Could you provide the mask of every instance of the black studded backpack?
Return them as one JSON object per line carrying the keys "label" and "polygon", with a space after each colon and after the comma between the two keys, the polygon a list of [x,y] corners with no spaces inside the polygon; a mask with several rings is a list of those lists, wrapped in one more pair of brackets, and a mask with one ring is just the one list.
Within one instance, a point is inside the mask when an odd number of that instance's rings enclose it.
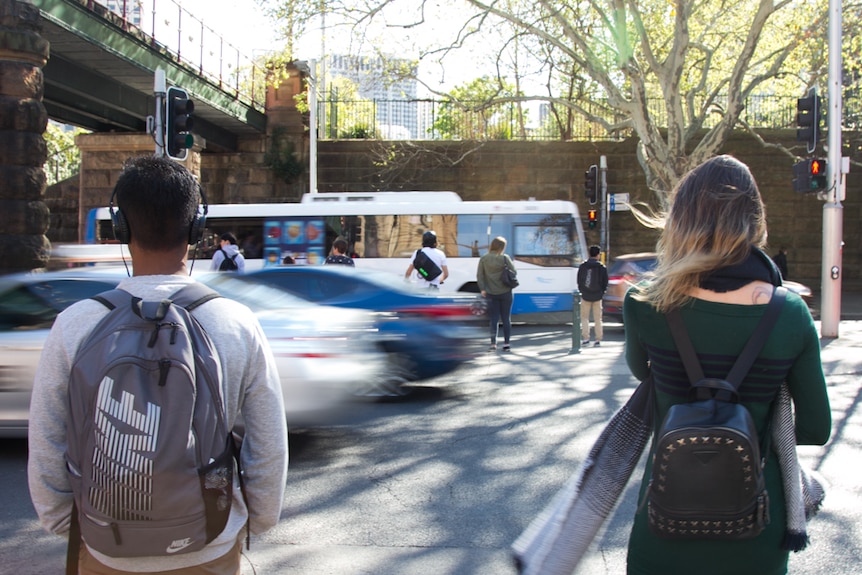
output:
{"label": "black studded backpack", "polygon": [[786,296],[786,288],[778,287],[756,329],[725,379],[705,378],[679,312],[674,311],[667,314],[668,323],[691,384],[690,402],[674,405],[669,409],[654,442],[652,474],[647,493],[648,523],[652,531],[660,537],[683,539],[747,539],[757,536],[769,522],[769,502],[763,472],[768,447],[762,450],[754,422],[748,410],[738,402],[738,388],[752,366],[776,321]]}

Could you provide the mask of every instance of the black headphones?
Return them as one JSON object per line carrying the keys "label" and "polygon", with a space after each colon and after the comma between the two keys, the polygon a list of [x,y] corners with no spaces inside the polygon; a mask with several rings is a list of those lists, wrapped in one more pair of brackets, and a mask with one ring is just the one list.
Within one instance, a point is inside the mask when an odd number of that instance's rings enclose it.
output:
{"label": "black headphones", "polygon": [[[189,245],[195,245],[202,239],[206,226],[206,220],[208,212],[208,202],[202,187],[198,183],[198,189],[202,203],[202,210],[197,210],[190,223],[188,240]],[[116,196],[116,187],[112,192],[109,202],[109,210],[111,217],[114,238],[122,244],[129,244],[131,235],[127,220],[125,216],[119,208],[114,209],[114,200]]]}

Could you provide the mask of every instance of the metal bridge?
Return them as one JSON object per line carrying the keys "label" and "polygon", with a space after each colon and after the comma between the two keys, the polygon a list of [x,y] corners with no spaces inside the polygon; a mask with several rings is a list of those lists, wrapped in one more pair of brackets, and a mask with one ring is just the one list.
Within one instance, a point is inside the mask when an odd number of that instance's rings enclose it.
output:
{"label": "metal bridge", "polygon": [[[44,104],[51,119],[98,132],[146,132],[146,117],[155,113],[154,73],[157,68],[164,68],[168,85],[181,86],[187,90],[195,103],[195,134],[206,140],[206,150],[235,152],[239,136],[263,134],[267,125],[264,110],[265,86],[263,71],[217,34],[171,0],[152,0],[151,23],[137,14],[138,25],[132,24],[128,14],[116,13],[94,0],[29,0],[41,11],[42,37],[50,42],[50,58],[44,69]],[[127,2],[115,2],[124,11]]]}

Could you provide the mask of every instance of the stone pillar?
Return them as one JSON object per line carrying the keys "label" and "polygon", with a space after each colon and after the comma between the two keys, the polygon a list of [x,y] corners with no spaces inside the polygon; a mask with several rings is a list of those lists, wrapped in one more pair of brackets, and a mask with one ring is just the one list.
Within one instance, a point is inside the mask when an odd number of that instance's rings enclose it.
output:
{"label": "stone pillar", "polygon": [[42,70],[48,59],[49,43],[40,36],[39,10],[29,3],[15,0],[0,0],[0,223],[0,273],[30,270],[46,266],[51,245],[45,235],[49,221],[48,208],[42,200],[46,184],[46,178],[43,167],[47,157],[47,146],[42,136],[47,125],[47,113],[42,103],[44,85]]}
{"label": "stone pillar", "polygon": [[[291,153],[302,171],[300,175],[292,177],[291,183],[285,184],[283,178],[273,166],[276,186],[285,191],[281,194],[298,199],[304,191],[308,191],[309,181],[308,171],[310,154],[309,145],[309,137],[304,116],[297,108],[295,97],[305,89],[305,76],[293,63],[287,63],[283,71],[270,75],[267,79],[266,102],[265,106],[267,119],[267,155],[276,156]],[[286,158],[281,158],[280,162],[284,168],[290,168],[290,162],[285,162]],[[280,81],[274,86],[273,76],[278,76]]]}
{"label": "stone pillar", "polygon": [[[155,154],[155,145],[152,135],[137,133],[93,133],[77,135],[75,142],[81,153],[81,164],[79,174],[78,221],[78,240],[83,243],[85,234],[87,215],[91,209],[108,206],[113,189],[125,162],[132,157]],[[197,146],[190,151],[186,159],[181,163],[194,174],[200,177],[200,151]]]}
{"label": "stone pillar", "polygon": [[272,78],[268,77],[267,82],[265,108],[267,117],[267,131],[270,135],[275,127],[283,127],[288,134],[294,137],[305,135],[306,129],[302,115],[297,108],[295,97],[304,90],[304,74],[292,63],[287,63],[285,67],[285,71],[279,75],[280,81],[277,86],[273,84]]}

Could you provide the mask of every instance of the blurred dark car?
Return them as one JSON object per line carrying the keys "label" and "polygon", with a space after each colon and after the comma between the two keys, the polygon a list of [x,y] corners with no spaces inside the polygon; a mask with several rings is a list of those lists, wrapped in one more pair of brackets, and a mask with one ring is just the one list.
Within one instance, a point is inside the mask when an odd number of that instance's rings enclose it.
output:
{"label": "blurred dark car", "polygon": [[440,294],[435,290],[414,288],[394,274],[339,265],[300,265],[268,268],[242,276],[247,280],[260,282],[277,287],[316,303],[345,308],[358,308],[392,313],[393,317],[379,324],[382,340],[380,345],[389,355],[394,377],[407,383],[447,374],[477,356],[481,350],[480,339],[486,334],[477,327],[476,315],[481,313],[481,298],[476,294]]}
{"label": "blurred dark car", "polygon": [[[277,289],[243,282],[228,274],[208,274],[199,278],[224,295],[247,305],[257,315],[274,355],[280,378],[288,425],[306,426],[325,421],[350,399],[358,395],[379,395],[379,388],[387,385],[388,358],[378,347],[377,314],[315,305]],[[115,287],[126,275],[125,269],[102,267],[0,276],[0,437],[24,437],[27,433],[30,397],[36,369],[46,338],[57,315],[74,303]]]}
{"label": "blurred dark car", "polygon": [[[617,256],[608,268],[609,284],[603,299],[603,315],[616,320],[622,321],[622,308],[625,295],[629,288],[643,279],[646,274],[655,268],[657,261],[657,255],[653,252],[644,252]],[[784,280],[783,285],[789,290],[796,293],[811,307],[813,302],[813,294],[810,288],[798,282],[788,280]]]}

